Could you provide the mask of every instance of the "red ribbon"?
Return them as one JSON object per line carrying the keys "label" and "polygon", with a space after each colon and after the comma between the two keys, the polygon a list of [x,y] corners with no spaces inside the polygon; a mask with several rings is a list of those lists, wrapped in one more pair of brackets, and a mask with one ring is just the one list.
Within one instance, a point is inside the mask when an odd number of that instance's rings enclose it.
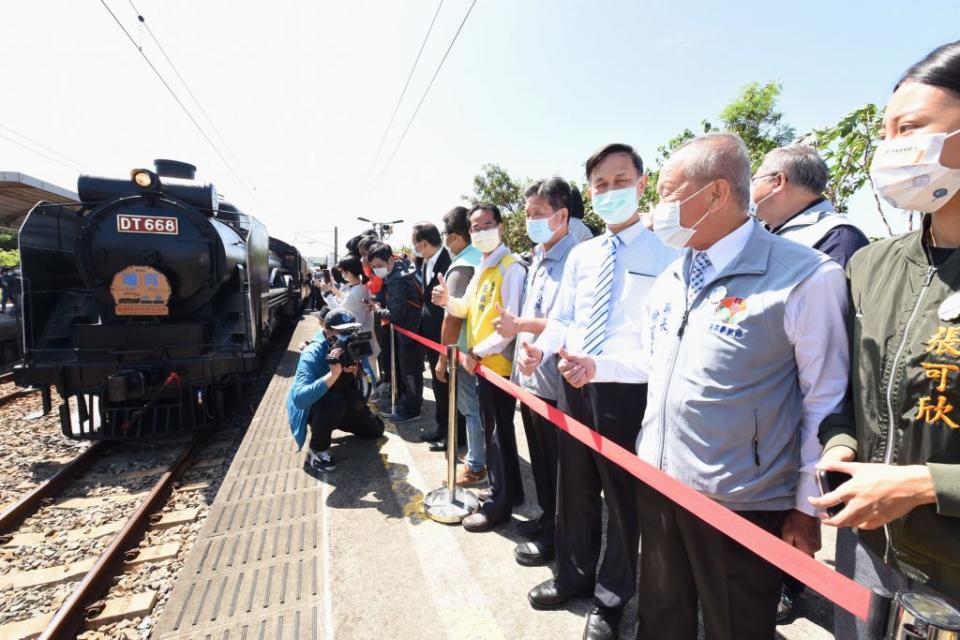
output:
{"label": "red ribbon", "polygon": [[[754,524],[639,458],[634,454],[480,364],[475,373],[550,421],[560,429],[627,471],[671,500],[772,564],[793,576],[821,595],[862,620],[867,620],[871,595],[868,589],[823,564]],[[445,355],[446,347],[394,325],[395,331]],[[467,359],[461,352],[460,361],[463,365]]]}

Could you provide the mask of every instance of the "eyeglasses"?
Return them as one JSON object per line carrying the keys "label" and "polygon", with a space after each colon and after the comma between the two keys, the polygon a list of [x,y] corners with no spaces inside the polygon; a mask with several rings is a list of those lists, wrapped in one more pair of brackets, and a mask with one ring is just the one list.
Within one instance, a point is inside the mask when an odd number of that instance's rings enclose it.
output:
{"label": "eyeglasses", "polygon": [[775,173],[771,173],[758,176],[751,178],[751,184],[755,181],[767,178],[775,177],[780,174],[778,173],[780,172],[773,172]]}

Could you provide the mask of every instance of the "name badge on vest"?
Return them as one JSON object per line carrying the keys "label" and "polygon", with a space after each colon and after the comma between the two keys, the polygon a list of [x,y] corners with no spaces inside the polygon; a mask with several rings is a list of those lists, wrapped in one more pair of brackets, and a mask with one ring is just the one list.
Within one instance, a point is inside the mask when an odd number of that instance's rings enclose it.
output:
{"label": "name badge on vest", "polygon": [[713,289],[710,293],[708,299],[710,303],[715,304],[719,304],[727,295],[727,290],[725,286],[721,285]]}
{"label": "name badge on vest", "polygon": [[954,321],[960,319],[960,293],[956,293],[946,298],[940,306],[939,305],[938,314],[939,318],[944,321]]}

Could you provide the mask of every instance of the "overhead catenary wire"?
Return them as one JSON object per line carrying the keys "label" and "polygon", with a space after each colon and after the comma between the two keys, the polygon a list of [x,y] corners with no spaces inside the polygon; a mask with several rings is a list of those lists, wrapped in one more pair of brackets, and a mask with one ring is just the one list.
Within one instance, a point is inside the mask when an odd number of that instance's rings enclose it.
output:
{"label": "overhead catenary wire", "polygon": [[365,190],[377,161],[379,158],[387,138],[408,88],[436,21],[445,0],[440,0],[427,31],[424,37],[417,55],[414,61],[393,111],[381,138],[374,156],[371,162],[363,182],[363,189]]}
{"label": "overhead catenary wire", "polygon": [[378,188],[384,176],[387,172],[405,137],[415,119],[443,65],[459,36],[478,0],[473,0],[436,69],[421,98],[406,125],[398,141],[380,174],[374,187],[374,189]]}
{"label": "overhead catenary wire", "polygon": [[63,161],[54,156],[33,148],[17,140],[2,133],[0,133],[0,138],[4,139],[29,151],[43,157],[68,169],[75,172],[80,173],[77,166],[74,166]]}
{"label": "overhead catenary wire", "polygon": [[256,197],[252,191],[213,141],[166,80],[106,2],[105,0],[100,0],[101,3],[140,54],[157,77],[213,150],[233,176],[252,198]]}
{"label": "overhead catenary wire", "polygon": [[128,0],[129,5],[137,15],[138,19],[156,46],[199,110],[202,115],[222,144],[227,153],[238,166],[242,173],[242,167],[237,156],[228,143],[225,137],[216,126],[214,122],[193,91],[150,27],[145,18],[133,2],[133,0]]}
{"label": "overhead catenary wire", "polygon": [[[75,160],[38,141],[8,127],[0,124],[0,129],[7,131],[7,132],[25,140],[38,147],[60,158],[67,163],[74,166],[67,167],[75,170],[80,170],[91,171],[91,169],[82,163]],[[56,162],[64,166],[68,166],[60,161],[49,157],[23,144],[11,139],[6,136],[2,136],[6,139]]]}

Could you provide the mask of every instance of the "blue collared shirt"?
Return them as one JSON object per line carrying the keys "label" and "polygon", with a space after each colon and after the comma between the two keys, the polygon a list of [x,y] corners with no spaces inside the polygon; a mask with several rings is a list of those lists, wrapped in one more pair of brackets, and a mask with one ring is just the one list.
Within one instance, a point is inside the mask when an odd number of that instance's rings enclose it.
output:
{"label": "blue collared shirt", "polygon": [[[546,252],[541,244],[535,248],[533,261],[528,271],[523,301],[520,316],[524,318],[544,318],[548,317],[557,300],[568,254],[580,242],[572,233],[568,233]],[[556,401],[559,394],[560,376],[556,357],[549,357],[544,360],[539,368],[529,377],[516,372],[517,380],[521,386],[539,397]],[[529,333],[519,333],[517,339],[517,350],[523,342],[532,343],[536,337]]]}

